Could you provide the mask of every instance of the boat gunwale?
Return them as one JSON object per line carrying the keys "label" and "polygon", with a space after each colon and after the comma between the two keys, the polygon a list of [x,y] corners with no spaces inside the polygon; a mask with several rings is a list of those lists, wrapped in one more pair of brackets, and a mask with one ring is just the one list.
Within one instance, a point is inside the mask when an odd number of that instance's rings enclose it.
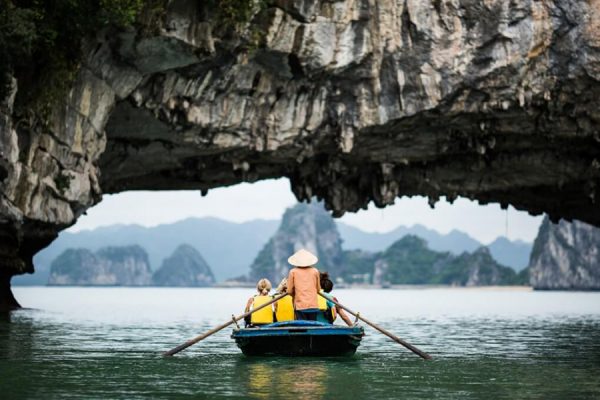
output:
{"label": "boat gunwale", "polygon": [[259,327],[234,329],[231,335],[232,338],[268,336],[300,335],[327,336],[357,336],[362,338],[365,335],[363,326],[346,327],[342,326],[332,326],[330,327],[322,326],[293,327],[283,327],[261,328]]}
{"label": "boat gunwale", "polygon": [[291,330],[305,330],[303,331],[310,330],[328,330],[332,329],[337,330],[359,330],[363,331],[365,329],[361,326],[352,327],[336,326],[331,325],[333,326],[329,327],[324,327],[320,326],[316,327],[309,326],[305,327],[296,326],[290,327],[277,327],[263,328],[259,327],[239,328],[235,328],[234,331],[268,331]]}

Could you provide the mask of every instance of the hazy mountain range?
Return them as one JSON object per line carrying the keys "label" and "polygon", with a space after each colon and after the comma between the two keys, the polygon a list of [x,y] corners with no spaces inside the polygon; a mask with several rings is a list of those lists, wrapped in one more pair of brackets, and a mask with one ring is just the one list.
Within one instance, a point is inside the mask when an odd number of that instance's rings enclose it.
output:
{"label": "hazy mountain range", "polygon": [[190,218],[177,222],[148,228],[137,225],[114,225],[75,233],[63,231],[53,243],[34,257],[36,272],[32,275],[17,276],[12,279],[13,284],[34,284],[43,285],[47,283],[52,261],[67,248],[84,248],[94,251],[107,246],[120,246],[139,245],[145,249],[148,254],[151,269],[157,270],[163,260],[173,253],[178,246],[183,243],[189,244],[199,251],[208,264],[212,267],[216,280],[221,281],[247,272],[252,261],[258,252],[278,228],[279,221],[256,220],[244,223],[235,223],[215,218]]}
{"label": "hazy mountain range", "polygon": [[[455,286],[477,286],[525,284],[528,278],[527,274],[517,274],[514,269],[500,264],[493,258],[488,248],[481,246],[471,252],[458,248],[460,254],[454,254],[448,251],[440,251],[432,250],[425,239],[412,234],[407,234],[393,243],[383,251],[347,250],[342,249],[342,238],[334,220],[320,203],[298,204],[286,210],[277,231],[262,249],[250,267],[249,277],[250,283],[266,277],[272,282],[278,282],[288,275],[290,268],[286,258],[300,248],[304,248],[318,255],[318,269],[327,271],[339,283],[375,284],[385,286],[401,284],[439,284]],[[456,245],[458,241],[452,240],[445,244],[441,240],[440,245]],[[448,235],[452,238],[464,239],[463,235]],[[423,232],[431,236],[431,232]]]}
{"label": "hazy mountain range", "polygon": [[[84,248],[94,251],[107,246],[116,246],[139,245],[146,249],[152,269],[157,270],[162,260],[170,255],[181,243],[188,243],[197,249],[212,268],[217,281],[247,274],[254,258],[276,231],[280,223],[280,220],[256,220],[243,223],[236,223],[210,217],[206,218],[190,218],[173,223],[148,228],[137,225],[116,225],[78,232],[62,232],[53,243],[34,257],[36,273],[32,275],[15,276],[12,284],[32,284],[43,285],[47,283],[52,261],[67,248]],[[409,227],[400,227],[388,233],[369,233],[343,223],[336,221],[343,243],[343,250],[360,249],[368,251],[383,251],[397,240],[409,234],[423,238],[434,251],[448,251],[457,255],[465,251],[471,252],[483,245],[465,233],[455,230],[447,234],[442,234],[420,225]],[[511,267],[518,271],[527,266],[532,244],[519,241],[510,241],[505,238],[498,238],[488,246],[493,257],[500,263]]]}
{"label": "hazy mountain range", "polygon": [[[424,239],[431,250],[440,251],[447,251],[457,255],[463,252],[472,252],[484,245],[465,233],[457,230],[453,230],[446,234],[442,234],[436,231],[420,225],[414,225],[410,227],[401,226],[387,233],[369,233],[337,221],[338,229],[343,240],[343,248],[347,250],[356,249],[375,252],[384,250],[401,238],[407,235],[413,235]],[[528,266],[532,244],[519,240],[511,241],[504,237],[499,237],[487,246],[493,258],[501,264],[512,267],[518,272]]]}

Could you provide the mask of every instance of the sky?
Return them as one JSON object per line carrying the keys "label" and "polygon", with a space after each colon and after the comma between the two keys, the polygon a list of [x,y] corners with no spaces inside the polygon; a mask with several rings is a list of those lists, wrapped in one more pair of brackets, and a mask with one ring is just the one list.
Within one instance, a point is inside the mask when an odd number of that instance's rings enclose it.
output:
{"label": "sky", "polygon": [[[202,197],[199,191],[148,191],[126,192],[113,195],[104,195],[102,202],[87,211],[69,231],[76,231],[116,224],[136,224],[149,227],[181,220],[190,217],[215,217],[235,222],[243,222],[255,219],[280,219],[285,209],[297,203],[290,189],[289,180],[283,179],[262,181],[252,184],[244,183],[230,187],[211,190],[206,196]],[[424,197],[397,199],[394,205],[379,210],[371,203],[368,209],[353,213],[347,213],[339,220],[368,232],[388,232],[401,225],[408,226],[420,224],[444,234],[454,229],[463,231],[484,244],[488,244],[499,236],[506,236],[512,240],[519,239],[532,242],[535,238],[543,216],[534,217],[510,207],[503,211],[498,204],[482,205],[467,199],[458,198],[452,205],[442,199],[432,210]]]}

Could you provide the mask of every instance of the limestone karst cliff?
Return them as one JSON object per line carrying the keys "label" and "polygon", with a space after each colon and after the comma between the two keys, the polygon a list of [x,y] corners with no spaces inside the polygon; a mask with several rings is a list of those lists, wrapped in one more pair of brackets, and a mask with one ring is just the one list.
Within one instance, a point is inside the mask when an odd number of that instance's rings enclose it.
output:
{"label": "limestone karst cliff", "polygon": [[335,215],[365,207],[371,200],[380,208],[405,195],[426,195],[433,204],[441,196],[464,196],[484,203],[497,202],[534,213],[546,212],[555,220],[561,217],[600,224],[597,195],[600,182],[600,16],[599,0],[503,1],[367,0],[272,0],[250,12],[247,19],[228,26],[214,18],[220,1],[168,0],[152,29],[112,27],[98,30],[95,36],[81,39],[85,53],[70,91],[46,114],[26,118],[14,111],[15,98],[28,83],[11,78],[7,96],[0,100],[0,308],[17,306],[9,289],[11,275],[33,272],[32,256],[100,199],[102,194],[132,189],[196,189],[206,192],[210,188],[275,177],[288,177],[298,200],[319,197]]}
{"label": "limestone karst cliff", "polygon": [[215,283],[214,275],[210,267],[198,251],[193,247],[186,244],[182,244],[176,248],[171,256],[163,260],[161,267],[152,275],[152,284],[158,286],[200,287],[203,286],[209,286]]}
{"label": "limestone karst cliff", "polygon": [[86,249],[68,249],[61,254],[52,262],[48,285],[78,285],[101,286],[144,286],[150,283],[152,273],[146,251],[138,245],[133,246],[111,247],[103,248],[94,253]]}
{"label": "limestone karst cliff", "polygon": [[541,226],[537,237],[535,241],[529,265],[530,283],[535,289],[580,290],[600,290],[600,229],[590,225],[577,221],[570,223],[563,221],[557,224],[552,223],[546,217]]}
{"label": "limestone karst cliff", "polygon": [[153,274],[148,258],[147,251],[138,245],[128,246],[115,246],[103,247],[95,253],[85,248],[70,248],[61,253],[52,263],[48,285],[110,286],[165,286],[188,287],[209,286],[215,283],[214,275],[210,267],[195,248],[184,243],[176,248],[170,256],[164,259],[160,267]]}
{"label": "limestone karst cliff", "polygon": [[279,228],[259,253],[251,264],[249,276],[251,280],[257,280],[263,278],[269,279],[276,286],[282,278],[287,277],[290,267],[286,259],[303,247],[319,257],[318,268],[323,271],[329,271],[331,276],[335,278],[343,267],[343,255],[340,235],[333,220],[320,203],[315,202],[308,204],[299,204],[285,211]]}

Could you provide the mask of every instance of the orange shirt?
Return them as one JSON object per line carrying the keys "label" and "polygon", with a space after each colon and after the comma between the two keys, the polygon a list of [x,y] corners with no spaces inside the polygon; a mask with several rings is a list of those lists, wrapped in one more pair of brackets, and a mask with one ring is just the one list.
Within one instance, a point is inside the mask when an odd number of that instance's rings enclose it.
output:
{"label": "orange shirt", "polygon": [[313,267],[294,267],[289,273],[287,283],[287,292],[294,297],[295,310],[302,310],[312,308],[318,308],[318,293],[321,289],[320,284],[320,278],[319,271]]}

